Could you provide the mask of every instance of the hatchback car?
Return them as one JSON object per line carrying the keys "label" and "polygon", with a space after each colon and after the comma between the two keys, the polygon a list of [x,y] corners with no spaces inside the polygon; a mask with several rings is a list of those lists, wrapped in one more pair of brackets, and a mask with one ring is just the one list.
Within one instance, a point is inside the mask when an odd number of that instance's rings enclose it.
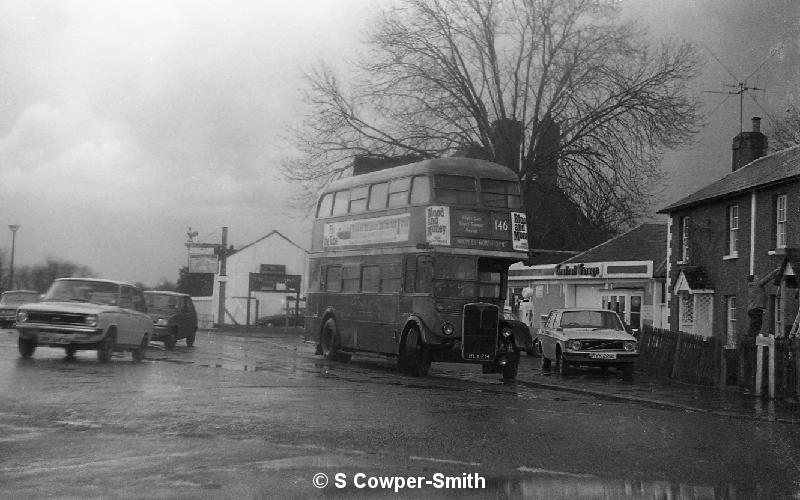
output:
{"label": "hatchback car", "polygon": [[127,283],[109,280],[76,278],[66,278],[55,280],[40,302],[24,304],[17,309],[16,326],[19,333],[18,342],[19,352],[23,358],[30,358],[38,346],[63,347],[68,357],[73,357],[78,350],[96,350],[99,362],[109,362],[113,351],[130,351],[135,361],[143,360],[153,329],[152,322],[147,314],[144,296],[140,288]]}
{"label": "hatchback car", "polygon": [[163,341],[165,346],[173,349],[179,339],[186,339],[186,346],[194,346],[198,324],[197,314],[191,296],[187,294],[169,291],[144,291],[149,314],[152,320],[154,332],[152,340]]}
{"label": "hatchback car", "polygon": [[17,308],[21,305],[26,303],[39,301],[40,294],[36,291],[24,290],[13,290],[4,292],[0,296],[0,328],[10,328],[14,326],[15,322]]}
{"label": "hatchback car", "polygon": [[612,366],[622,371],[625,377],[632,377],[635,361],[638,356],[638,346],[636,338],[628,333],[616,312],[611,310],[599,309],[568,308],[552,310],[548,316],[543,327],[537,329],[535,341],[541,350],[543,359],[543,368],[549,369],[553,360],[563,372],[567,371],[573,366],[596,366],[605,367]]}

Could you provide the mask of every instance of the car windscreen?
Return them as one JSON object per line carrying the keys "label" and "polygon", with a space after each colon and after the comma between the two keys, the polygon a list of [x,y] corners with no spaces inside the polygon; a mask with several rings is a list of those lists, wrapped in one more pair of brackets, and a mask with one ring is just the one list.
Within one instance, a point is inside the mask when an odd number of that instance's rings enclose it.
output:
{"label": "car windscreen", "polygon": [[158,310],[159,311],[176,311],[180,302],[180,297],[174,295],[150,293],[145,293],[146,300],[148,311]]}
{"label": "car windscreen", "polygon": [[119,290],[119,285],[100,281],[67,280],[63,281],[57,281],[53,283],[43,299],[46,301],[68,301],[89,302],[110,305],[117,305]]}
{"label": "car windscreen", "polygon": [[561,328],[592,328],[601,329],[624,330],[617,316],[613,312],[595,311],[563,311],[560,324]]}

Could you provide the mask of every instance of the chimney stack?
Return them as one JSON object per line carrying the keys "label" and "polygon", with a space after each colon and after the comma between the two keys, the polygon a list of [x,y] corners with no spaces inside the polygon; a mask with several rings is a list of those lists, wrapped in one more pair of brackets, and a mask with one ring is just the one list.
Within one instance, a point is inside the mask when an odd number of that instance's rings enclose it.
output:
{"label": "chimney stack", "polygon": [[732,148],[733,152],[732,157],[732,170],[734,171],[761,157],[766,156],[768,144],[768,139],[760,130],[760,117],[752,117],[752,132],[743,132],[737,135],[733,140]]}

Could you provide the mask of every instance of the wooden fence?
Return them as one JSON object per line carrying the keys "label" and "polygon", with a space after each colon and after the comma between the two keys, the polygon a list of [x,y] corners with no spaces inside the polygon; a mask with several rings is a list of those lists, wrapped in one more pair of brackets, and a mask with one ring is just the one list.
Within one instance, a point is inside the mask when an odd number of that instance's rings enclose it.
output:
{"label": "wooden fence", "polygon": [[719,349],[718,342],[714,339],[701,336],[655,328],[649,325],[643,325],[639,339],[640,358],[637,362],[637,369],[652,375],[669,378],[685,382],[704,385],[713,385],[718,381],[719,365]]}
{"label": "wooden fence", "polygon": [[[721,383],[727,385],[737,385],[743,389],[755,391],[756,349],[754,338],[744,338],[735,349],[723,348],[717,339],[656,328],[649,325],[643,325],[639,339],[640,358],[637,362],[637,370],[652,375],[702,385],[715,385]],[[800,398],[800,339],[777,338],[775,342],[775,382],[776,396],[783,398]],[[764,358],[762,380],[762,393],[766,394],[767,384],[767,362]],[[762,353],[766,358],[766,351]]]}

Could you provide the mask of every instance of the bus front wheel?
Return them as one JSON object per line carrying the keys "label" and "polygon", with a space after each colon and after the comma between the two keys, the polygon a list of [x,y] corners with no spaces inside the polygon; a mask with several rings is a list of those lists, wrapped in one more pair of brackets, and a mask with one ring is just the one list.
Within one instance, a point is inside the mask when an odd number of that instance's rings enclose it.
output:
{"label": "bus front wheel", "polygon": [[339,350],[341,344],[335,320],[331,318],[324,323],[320,336],[320,343],[321,353],[326,360],[334,360]]}
{"label": "bus front wheel", "polygon": [[409,375],[419,377],[427,376],[431,363],[430,348],[423,343],[419,329],[411,326],[404,336],[400,349],[398,360],[398,367],[400,372]]}

